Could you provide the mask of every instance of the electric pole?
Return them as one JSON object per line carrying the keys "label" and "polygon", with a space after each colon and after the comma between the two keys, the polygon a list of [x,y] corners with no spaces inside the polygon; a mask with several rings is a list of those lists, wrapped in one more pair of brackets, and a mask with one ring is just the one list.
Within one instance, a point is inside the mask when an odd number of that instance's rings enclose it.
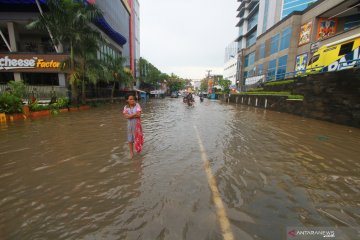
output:
{"label": "electric pole", "polygon": [[207,73],[207,78],[210,78],[211,74],[210,73],[213,71],[211,70],[206,70],[206,71],[208,74]]}

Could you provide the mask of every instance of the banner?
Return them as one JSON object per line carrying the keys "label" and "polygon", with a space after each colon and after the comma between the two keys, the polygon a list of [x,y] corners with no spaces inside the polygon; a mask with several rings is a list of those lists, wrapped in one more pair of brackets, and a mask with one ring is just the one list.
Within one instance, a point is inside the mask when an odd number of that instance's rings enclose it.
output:
{"label": "banner", "polygon": [[311,39],[312,25],[312,21],[306,23],[301,26],[299,39],[298,46],[300,46],[309,43]]}
{"label": "banner", "polygon": [[295,61],[295,72],[301,71],[305,71],[306,69],[307,64],[308,60],[308,53],[302,53],[304,54],[297,55]]}
{"label": "banner", "polygon": [[337,20],[336,18],[330,19],[320,18],[318,24],[317,36],[317,40],[322,40],[329,37],[333,36],[336,32],[337,24]]}

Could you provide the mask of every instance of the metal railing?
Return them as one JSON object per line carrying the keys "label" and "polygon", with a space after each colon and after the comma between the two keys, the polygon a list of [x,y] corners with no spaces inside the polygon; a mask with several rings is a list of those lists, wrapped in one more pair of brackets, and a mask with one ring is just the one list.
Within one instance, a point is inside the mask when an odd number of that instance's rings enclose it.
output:
{"label": "metal railing", "polygon": [[[68,97],[68,90],[66,87],[54,86],[43,86],[25,85],[25,92],[23,96],[24,99],[28,99],[34,96],[35,98],[40,100],[51,99],[51,97],[55,95],[57,97]],[[9,85],[7,84],[0,84],[0,95],[9,89]]]}

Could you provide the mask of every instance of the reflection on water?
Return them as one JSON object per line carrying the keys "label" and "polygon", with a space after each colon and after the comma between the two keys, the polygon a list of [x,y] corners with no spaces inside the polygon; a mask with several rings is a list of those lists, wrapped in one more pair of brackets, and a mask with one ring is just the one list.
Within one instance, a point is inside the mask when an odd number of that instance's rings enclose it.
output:
{"label": "reflection on water", "polygon": [[192,107],[185,106],[180,99],[159,99],[143,103],[143,125],[145,140],[143,152],[130,161],[126,139],[126,122],[120,114],[121,105],[111,105],[80,112],[61,114],[57,116],[17,122],[0,128],[0,239],[221,239],[222,235],[200,154],[197,137],[194,130],[196,126],[214,175],[236,239],[283,239],[289,226],[325,226],[356,227],[360,226],[360,169],[359,154],[360,130],[348,127],[250,107],[207,100]]}

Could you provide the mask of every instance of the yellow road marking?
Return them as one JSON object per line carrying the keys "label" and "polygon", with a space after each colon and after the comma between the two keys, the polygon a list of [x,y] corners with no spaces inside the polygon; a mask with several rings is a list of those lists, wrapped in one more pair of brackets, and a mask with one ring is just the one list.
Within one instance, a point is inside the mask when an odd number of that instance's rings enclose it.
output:
{"label": "yellow road marking", "polygon": [[194,126],[198,140],[199,145],[200,147],[201,157],[204,163],[204,166],[209,186],[212,193],[213,202],[215,203],[217,216],[219,221],[222,232],[223,238],[225,240],[234,240],[234,237],[231,228],[229,220],[227,216],[225,208],[223,203],[218,189],[216,180],[211,170],[209,161],[205,150],[200,137],[198,130],[196,126]]}

